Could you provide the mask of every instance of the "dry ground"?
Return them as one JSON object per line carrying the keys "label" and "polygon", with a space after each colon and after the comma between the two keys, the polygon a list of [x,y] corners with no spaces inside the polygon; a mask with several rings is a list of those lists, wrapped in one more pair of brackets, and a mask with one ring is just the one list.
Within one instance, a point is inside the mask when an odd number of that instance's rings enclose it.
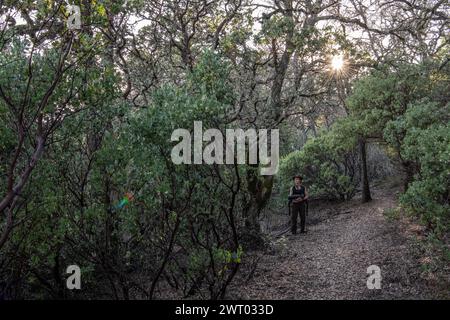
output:
{"label": "dry ground", "polygon": [[[423,276],[423,271],[420,265],[420,257],[414,241],[423,229],[419,226],[397,220],[390,220],[383,215],[383,211],[396,206],[396,195],[389,192],[382,193],[375,190],[373,194],[373,201],[362,205],[358,199],[346,203],[318,208],[311,208],[308,218],[308,234],[275,236],[279,231],[273,233],[271,250],[260,255],[259,263],[252,273],[247,272],[247,276],[239,280],[228,290],[230,298],[243,299],[429,299],[434,297],[429,283]],[[372,264],[381,267],[381,290],[369,290],[366,284],[368,275],[367,268]]]}

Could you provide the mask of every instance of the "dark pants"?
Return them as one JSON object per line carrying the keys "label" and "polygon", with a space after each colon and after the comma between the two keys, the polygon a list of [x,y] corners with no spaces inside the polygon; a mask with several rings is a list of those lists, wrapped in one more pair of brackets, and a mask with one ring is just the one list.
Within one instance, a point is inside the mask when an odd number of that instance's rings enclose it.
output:
{"label": "dark pants", "polygon": [[305,232],[305,225],[306,215],[305,204],[306,203],[303,202],[299,203],[292,203],[291,208],[291,230],[292,234],[296,234],[297,232],[297,216],[300,215],[300,222],[301,232]]}

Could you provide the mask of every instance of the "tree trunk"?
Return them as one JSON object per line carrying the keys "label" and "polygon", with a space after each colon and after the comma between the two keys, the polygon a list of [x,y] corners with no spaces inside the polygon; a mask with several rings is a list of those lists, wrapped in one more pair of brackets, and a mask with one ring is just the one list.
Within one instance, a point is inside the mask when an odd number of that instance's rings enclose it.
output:
{"label": "tree trunk", "polygon": [[247,187],[251,197],[244,211],[245,227],[246,230],[243,241],[248,247],[249,245],[255,248],[262,247],[264,242],[262,239],[260,225],[258,219],[262,210],[266,205],[271,195],[273,184],[273,180],[274,176],[259,176],[258,170],[258,166],[252,166],[247,171]]}
{"label": "tree trunk", "polygon": [[418,171],[417,165],[414,162],[410,161],[402,161],[402,164],[405,175],[404,184],[403,183],[404,192],[406,192],[410,184],[410,183],[414,181],[414,177],[415,175]]}
{"label": "tree trunk", "polygon": [[359,143],[361,162],[361,173],[362,195],[362,201],[363,203],[368,202],[372,200],[371,195],[368,177],[367,167],[366,152],[366,143],[364,139],[360,137]]}

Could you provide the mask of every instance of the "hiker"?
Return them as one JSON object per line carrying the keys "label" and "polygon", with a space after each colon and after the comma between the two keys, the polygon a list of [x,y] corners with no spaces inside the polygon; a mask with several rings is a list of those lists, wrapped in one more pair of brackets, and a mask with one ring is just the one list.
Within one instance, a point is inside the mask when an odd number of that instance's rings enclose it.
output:
{"label": "hiker", "polygon": [[297,234],[297,215],[300,214],[300,225],[301,229],[300,233],[305,233],[306,211],[306,201],[308,198],[308,194],[306,188],[302,184],[303,177],[297,175],[293,177],[294,182],[294,186],[290,190],[289,198],[293,198],[291,201],[292,205],[291,216],[291,231],[293,235]]}

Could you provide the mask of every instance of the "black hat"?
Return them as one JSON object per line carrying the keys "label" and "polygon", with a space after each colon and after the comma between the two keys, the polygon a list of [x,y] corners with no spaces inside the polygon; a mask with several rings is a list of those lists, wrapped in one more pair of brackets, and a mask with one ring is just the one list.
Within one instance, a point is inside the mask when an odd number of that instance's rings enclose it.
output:
{"label": "black hat", "polygon": [[294,180],[297,178],[301,180],[302,181],[303,181],[303,177],[299,175],[296,175],[293,177],[293,181]]}

